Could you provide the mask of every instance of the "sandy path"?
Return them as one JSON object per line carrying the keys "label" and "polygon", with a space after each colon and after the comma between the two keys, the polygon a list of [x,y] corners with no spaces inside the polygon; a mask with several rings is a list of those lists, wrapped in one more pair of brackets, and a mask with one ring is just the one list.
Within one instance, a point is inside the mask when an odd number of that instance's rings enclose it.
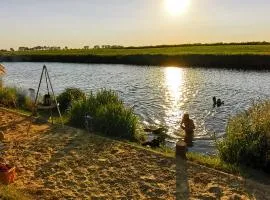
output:
{"label": "sandy path", "polygon": [[[14,164],[17,168],[17,178],[14,185],[27,191],[36,199],[175,199],[176,191],[176,168],[175,159],[162,156],[143,149],[140,149],[114,141],[88,134],[80,130],[69,128],[53,127],[47,124],[32,124],[30,132],[28,136],[26,132],[29,121],[25,117],[4,111],[0,109],[0,131],[3,130],[5,137],[5,152],[1,152],[1,157],[10,163]],[[224,175],[218,173],[214,174],[211,170],[195,165],[190,164],[188,168],[188,175],[191,194],[191,199],[267,199],[264,190],[260,193],[250,189],[253,187],[240,180]],[[248,195],[249,189],[253,196]]]}

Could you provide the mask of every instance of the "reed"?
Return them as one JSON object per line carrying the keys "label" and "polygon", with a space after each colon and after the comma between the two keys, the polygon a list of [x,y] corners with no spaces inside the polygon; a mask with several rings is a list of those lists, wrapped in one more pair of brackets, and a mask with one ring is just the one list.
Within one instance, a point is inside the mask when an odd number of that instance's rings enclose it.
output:
{"label": "reed", "polygon": [[10,108],[19,108],[30,111],[32,110],[33,103],[29,97],[27,95],[25,91],[18,88],[12,87],[3,87],[1,88],[0,89],[0,105]]}
{"label": "reed", "polygon": [[60,107],[61,112],[66,112],[67,108],[68,110],[69,108],[73,102],[85,99],[86,97],[85,93],[80,89],[78,88],[66,88],[62,93],[57,96],[57,100],[59,104],[59,109]]}
{"label": "reed", "polygon": [[0,88],[0,104],[4,105],[2,106],[11,107],[16,107],[17,96],[17,92],[15,88]]}
{"label": "reed", "polygon": [[269,141],[270,139],[270,101],[263,101],[265,102],[256,103],[249,109],[231,118],[228,123],[226,130],[226,137],[221,141],[217,143],[220,158],[225,162],[239,164],[253,167],[258,168],[268,168],[270,163],[269,157],[270,145]]}
{"label": "reed", "polygon": [[92,117],[92,125],[94,130],[102,133],[108,136],[138,141],[144,137],[138,132],[139,128],[139,122],[138,117],[134,114],[132,109],[126,107],[115,92],[108,90],[103,89],[99,91],[95,94],[91,93],[89,95],[86,99],[79,101],[73,103],[71,109],[69,113],[70,119],[69,121],[71,125],[83,128],[85,125],[85,119],[86,113]]}

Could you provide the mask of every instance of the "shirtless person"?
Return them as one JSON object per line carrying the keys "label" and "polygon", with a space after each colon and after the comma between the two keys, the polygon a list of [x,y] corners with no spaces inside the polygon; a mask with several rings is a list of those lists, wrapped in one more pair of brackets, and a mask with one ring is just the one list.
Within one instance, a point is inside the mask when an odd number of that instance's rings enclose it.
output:
{"label": "shirtless person", "polygon": [[189,114],[185,113],[183,116],[181,123],[181,128],[185,131],[185,135],[184,140],[186,142],[187,146],[192,146],[193,144],[193,139],[195,126],[193,120],[189,118]]}

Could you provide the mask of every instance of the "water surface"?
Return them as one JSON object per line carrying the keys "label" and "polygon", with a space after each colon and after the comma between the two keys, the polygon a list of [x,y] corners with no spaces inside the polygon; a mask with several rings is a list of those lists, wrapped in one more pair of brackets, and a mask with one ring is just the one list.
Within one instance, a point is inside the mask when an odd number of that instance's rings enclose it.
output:
{"label": "water surface", "polygon": [[[270,72],[242,71],[215,69],[168,67],[157,67],[139,66],[98,64],[48,63],[32,63],[18,62],[16,63],[3,63],[7,69],[7,76],[4,78],[5,84],[18,86],[26,89],[31,88],[37,89],[41,71],[43,64],[47,65],[52,81],[55,92],[59,93],[68,87],[78,87],[87,92],[104,88],[115,90],[128,106],[132,106],[134,110],[140,117],[145,126],[160,125],[166,126],[170,129],[168,134],[174,138],[178,138],[183,132],[180,128],[179,123],[184,112],[188,112],[196,124],[195,139],[194,146],[190,151],[198,151],[206,153],[213,152],[214,143],[210,137],[214,132],[218,138],[223,136],[225,131],[226,123],[229,117],[249,107],[255,101],[259,99],[265,99],[270,97]],[[224,106],[217,108],[213,108],[212,101],[213,96],[220,98],[225,102]],[[45,83],[43,84],[41,92],[46,93]]]}

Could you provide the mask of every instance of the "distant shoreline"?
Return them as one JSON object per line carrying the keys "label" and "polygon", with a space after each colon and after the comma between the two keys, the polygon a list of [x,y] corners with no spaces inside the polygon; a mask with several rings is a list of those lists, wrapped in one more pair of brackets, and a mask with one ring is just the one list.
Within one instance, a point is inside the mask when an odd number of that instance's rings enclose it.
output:
{"label": "distant shoreline", "polygon": [[0,52],[0,62],[52,62],[75,63],[113,64],[122,64],[148,66],[170,66],[193,67],[218,68],[260,70],[270,70],[270,45],[222,45],[218,46],[214,45],[215,46],[190,46],[172,47],[150,48],[138,48],[130,49],[126,48],[118,49],[89,49],[53,50],[42,50],[16,51]]}
{"label": "distant shoreline", "polygon": [[173,66],[194,67],[217,68],[242,69],[265,70],[270,70],[270,55],[181,55],[177,56],[159,55],[139,55],[117,56],[68,56],[64,55],[50,56],[45,55],[35,56],[29,56],[4,56],[0,57],[0,62],[52,62],[75,63],[82,63],[105,64],[127,64],[132,65],[155,66]]}

